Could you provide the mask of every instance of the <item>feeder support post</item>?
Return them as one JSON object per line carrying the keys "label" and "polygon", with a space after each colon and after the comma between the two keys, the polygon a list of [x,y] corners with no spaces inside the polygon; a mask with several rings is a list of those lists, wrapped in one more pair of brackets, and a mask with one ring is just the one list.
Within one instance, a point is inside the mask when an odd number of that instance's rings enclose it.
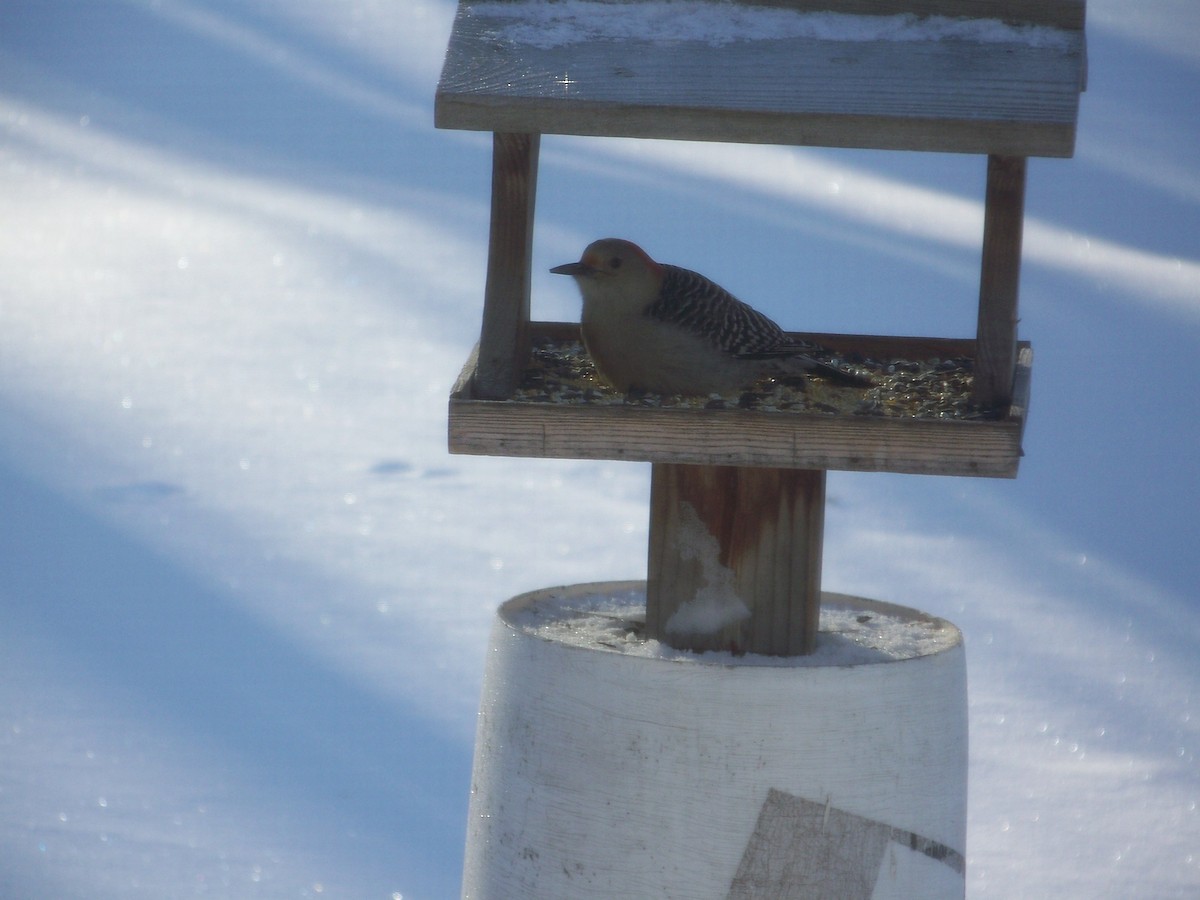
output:
{"label": "feeder support post", "polygon": [[824,470],[655,463],[652,469],[646,635],[678,649],[695,651],[716,650],[779,656],[805,655],[814,651],[819,622],[826,474]]}
{"label": "feeder support post", "polygon": [[1019,282],[1022,247],[1026,166],[1026,157],[990,155],[988,159],[979,307],[973,397],[976,402],[985,406],[1007,406],[1011,401],[1016,360]]}
{"label": "feeder support post", "polygon": [[528,356],[532,241],[540,135],[496,132],[493,136],[493,164],[489,250],[477,371],[474,378],[473,393],[477,399],[506,399],[511,396]]}

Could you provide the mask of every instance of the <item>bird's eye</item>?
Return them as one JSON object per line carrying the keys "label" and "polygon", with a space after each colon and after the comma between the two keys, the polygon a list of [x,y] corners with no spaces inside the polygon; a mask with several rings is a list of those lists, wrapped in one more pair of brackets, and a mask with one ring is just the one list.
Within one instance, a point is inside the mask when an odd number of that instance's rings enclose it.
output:
{"label": "bird's eye", "polygon": [[613,257],[610,261],[610,268],[614,270],[620,268],[622,260],[618,257]]}

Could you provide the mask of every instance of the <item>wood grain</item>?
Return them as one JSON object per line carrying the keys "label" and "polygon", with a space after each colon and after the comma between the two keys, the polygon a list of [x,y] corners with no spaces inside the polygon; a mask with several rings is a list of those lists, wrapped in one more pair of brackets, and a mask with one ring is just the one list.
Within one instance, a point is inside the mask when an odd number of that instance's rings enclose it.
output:
{"label": "wood grain", "polygon": [[482,323],[474,388],[477,396],[494,399],[510,396],[529,354],[528,332],[530,300],[532,240],[540,135],[498,133],[493,136],[493,162],[489,250]]}
{"label": "wood grain", "polygon": [[1011,401],[1017,350],[1018,299],[1022,246],[1026,168],[1026,158],[990,156],[988,162],[977,336],[977,348],[972,398],[982,405],[1006,404]]}
{"label": "wood grain", "polygon": [[[819,617],[826,473],[819,471],[659,464],[652,468],[651,506],[647,598],[647,636],[684,650],[727,650],[781,656],[810,654],[815,646]],[[673,627],[677,615],[690,604],[712,602],[711,591],[729,591],[727,601],[744,606],[746,614],[713,631],[695,631]],[[694,530],[701,527],[716,551],[711,558],[697,559]]]}
{"label": "wood grain", "polygon": [[804,11],[831,11],[840,13],[862,15],[893,15],[909,13],[919,16],[938,15],[952,17],[996,19],[1010,23],[1041,25],[1073,30],[1083,30],[1087,0],[737,0],[747,5],[788,8]]}
{"label": "wood grain", "polygon": [[[1029,156],[1069,156],[1073,154],[1079,94],[1083,84],[1084,46],[1082,31],[1070,31],[1069,47],[1057,48],[942,40],[845,42],[802,38],[735,42],[715,47],[699,41],[602,40],[543,49],[498,38],[491,22],[477,17],[466,4],[460,6],[435,101],[435,124],[442,128],[983,153]],[[1036,3],[1015,4],[1016,18],[1035,15]],[[1047,5],[1072,21],[1076,3]],[[1001,4],[981,1],[971,5],[990,12]],[[828,9],[839,6],[832,1],[811,6]]]}
{"label": "wood grain", "polygon": [[[1015,478],[1019,466],[1033,351],[1022,341],[1015,374],[1013,403],[1004,419],[972,421],[725,409],[695,409],[482,400],[472,394],[473,361],[468,361],[449,401],[449,445],[451,452],[484,455],[625,460],[676,463]],[[910,340],[919,359],[921,350],[932,348],[973,353],[973,340],[796,334],[801,338],[819,338],[828,345],[854,347],[857,341],[883,355],[906,356]],[[579,326],[557,322],[552,330],[567,332]],[[547,328],[539,323],[534,333]]]}

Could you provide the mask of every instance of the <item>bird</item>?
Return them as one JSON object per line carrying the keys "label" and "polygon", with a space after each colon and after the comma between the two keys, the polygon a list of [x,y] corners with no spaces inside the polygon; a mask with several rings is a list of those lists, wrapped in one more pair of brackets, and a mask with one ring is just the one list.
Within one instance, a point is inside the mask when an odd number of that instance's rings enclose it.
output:
{"label": "bird", "polygon": [[549,272],[573,277],[582,295],[581,332],[584,346],[600,376],[620,392],[691,396],[708,396],[745,391],[765,376],[817,372],[854,385],[870,384],[867,379],[812,358],[808,353],[821,348],[792,340],[778,324],[703,275],[689,269],[657,262],[632,241],[605,237],[586,246],[579,261],[556,266]]}

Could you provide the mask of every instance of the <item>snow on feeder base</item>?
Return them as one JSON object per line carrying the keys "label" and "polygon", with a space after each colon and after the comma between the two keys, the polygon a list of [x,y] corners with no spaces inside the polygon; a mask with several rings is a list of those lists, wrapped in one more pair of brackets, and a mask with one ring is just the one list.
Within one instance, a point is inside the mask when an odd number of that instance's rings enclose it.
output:
{"label": "snow on feeder base", "polygon": [[791,658],[678,651],[644,638],[645,586],[641,581],[559,587],[519,596],[503,605],[492,633],[477,735],[463,889],[466,898],[656,897],[701,898],[960,898],[964,892],[967,756],[966,674],[961,632],[950,623],[904,607],[825,592],[816,653]]}

